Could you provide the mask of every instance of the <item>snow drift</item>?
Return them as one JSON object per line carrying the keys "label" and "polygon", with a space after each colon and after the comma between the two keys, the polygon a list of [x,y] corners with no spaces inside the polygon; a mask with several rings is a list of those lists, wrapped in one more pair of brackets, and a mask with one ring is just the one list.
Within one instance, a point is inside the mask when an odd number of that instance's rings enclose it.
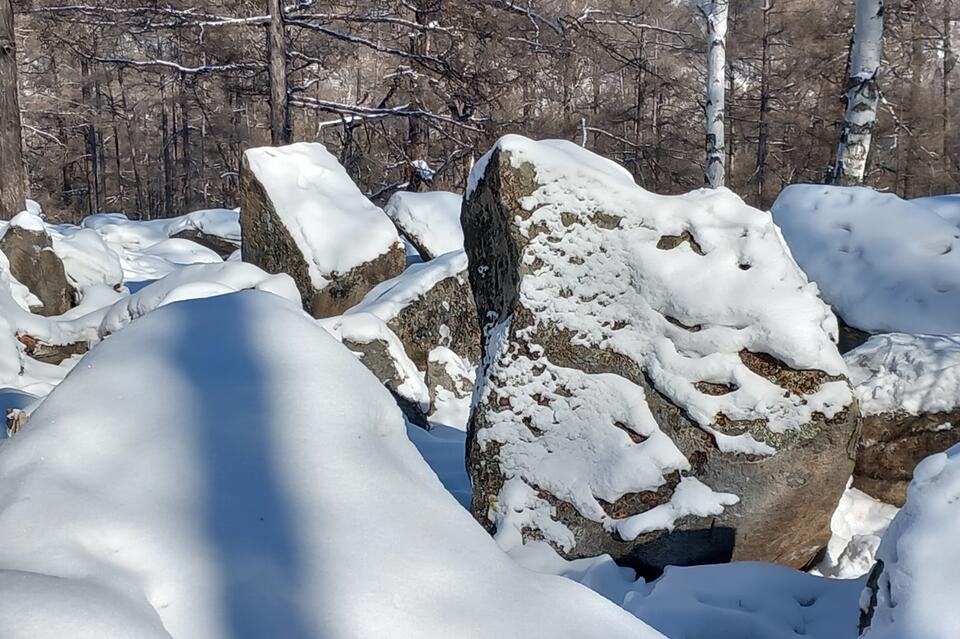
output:
{"label": "snow drift", "polygon": [[231,638],[409,638],[594,637],[640,639],[660,636],[620,608],[570,581],[531,573],[513,564],[444,489],[405,435],[404,422],[391,397],[355,357],[289,301],[252,291],[164,306],[98,345],[34,413],[23,433],[0,444],[0,636],[10,639],[62,638],[65,629],[84,628],[99,637]]}

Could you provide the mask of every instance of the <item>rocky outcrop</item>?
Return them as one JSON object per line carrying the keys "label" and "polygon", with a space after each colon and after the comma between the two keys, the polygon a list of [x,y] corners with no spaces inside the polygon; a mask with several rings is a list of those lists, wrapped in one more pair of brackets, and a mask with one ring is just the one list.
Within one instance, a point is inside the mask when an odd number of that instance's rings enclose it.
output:
{"label": "rocky outcrop", "polygon": [[359,302],[377,284],[398,275],[405,267],[405,251],[391,221],[359,191],[333,156],[321,144],[297,144],[286,147],[251,149],[244,156],[240,176],[242,249],[242,259],[270,273],[286,272],[293,277],[301,293],[305,309],[317,318],[339,315]]}
{"label": "rocky outcrop", "polygon": [[430,393],[431,405],[435,407],[439,399],[451,398],[461,400],[471,396],[474,388],[474,372],[469,364],[448,348],[440,346],[433,349],[429,354],[426,371],[425,382]]}
{"label": "rocky outcrop", "polygon": [[837,320],[783,249],[769,215],[749,207],[727,190],[701,191],[678,197],[657,196],[640,189],[622,167],[566,142],[536,142],[508,135],[477,163],[471,176],[462,215],[470,277],[482,329],[482,363],[468,435],[468,467],[473,487],[473,514],[506,545],[541,539],[569,559],[606,553],[648,576],[668,565],[758,559],[802,567],[814,558],[830,537],[829,520],[852,469],[858,411],[836,346]]}
{"label": "rocky outcrop", "polygon": [[854,474],[855,487],[886,503],[902,506],[906,500],[907,488],[916,465],[927,456],[943,451],[960,442],[960,340],[950,336],[919,336],[900,334],[888,334],[874,337],[845,356],[863,413],[863,425]]}
{"label": "rocky outcrop", "polygon": [[446,347],[468,362],[478,362],[480,347],[480,339],[476,308],[467,273],[467,256],[461,251],[446,254],[427,263],[413,265],[401,275],[378,286],[347,314],[370,313],[383,320],[401,341],[407,354],[420,370],[427,370],[429,352],[436,346]]}
{"label": "rocky outcrop", "polygon": [[76,303],[77,293],[69,281],[65,272],[63,263],[53,250],[52,241],[38,216],[25,212],[13,219],[0,240],[0,250],[7,258],[11,275],[19,282],[26,286],[40,303],[30,308],[33,312],[46,316],[60,315],[71,309]]}

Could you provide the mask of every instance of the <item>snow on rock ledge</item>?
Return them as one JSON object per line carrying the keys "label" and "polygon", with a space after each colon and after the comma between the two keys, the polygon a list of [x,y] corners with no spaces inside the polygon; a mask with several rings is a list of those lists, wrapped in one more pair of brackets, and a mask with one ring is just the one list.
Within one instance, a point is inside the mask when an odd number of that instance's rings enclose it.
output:
{"label": "snow on rock ledge", "polygon": [[864,417],[861,441],[858,450],[854,481],[856,487],[887,503],[902,505],[915,466],[925,457],[945,450],[960,441],[960,339],[956,336],[932,336],[895,334],[874,337],[845,356]]}
{"label": "snow on rock ledge", "polygon": [[286,272],[297,282],[306,309],[316,317],[334,317],[359,302],[373,286],[400,273],[405,265],[405,252],[395,227],[385,215],[362,194],[335,158],[319,143],[301,143],[283,147],[265,147],[248,150],[244,155],[240,178],[242,249],[243,259],[271,273]]}
{"label": "snow on rock ledge", "polygon": [[667,563],[686,564],[737,559],[762,559],[802,567],[830,538],[829,520],[853,467],[848,448],[857,416],[842,360],[834,343],[836,319],[785,251],[769,215],[749,207],[729,191],[700,191],[678,197],[657,196],[638,187],[626,170],[571,143],[506,136],[478,163],[471,175],[463,217],[471,281],[484,328],[484,359],[474,397],[468,463],[474,487],[473,512],[507,548],[528,539],[545,539],[569,558],[606,554],[643,571],[656,572]]}
{"label": "snow on rock ledge", "polygon": [[92,351],[31,417],[30,428],[0,445],[0,637],[82,636],[187,639],[340,638],[403,639],[535,637],[653,639],[662,636],[612,603],[565,579],[537,575],[514,564],[449,495],[406,436],[402,417],[389,395],[357,359],[292,304],[256,291],[167,305],[120,332]]}
{"label": "snow on rock ledge", "polygon": [[916,467],[905,505],[894,519],[884,536],[877,554],[878,562],[861,597],[863,639],[954,639],[960,635],[960,609],[956,604],[957,575],[960,570],[960,475],[960,445],[930,457]]}
{"label": "snow on rock ledge", "polygon": [[810,278],[818,283],[824,298],[846,323],[863,331],[943,334],[960,333],[960,233],[954,225],[925,206],[862,187],[835,187],[819,185],[795,185],[785,188],[772,207],[774,219],[780,227],[794,257]]}

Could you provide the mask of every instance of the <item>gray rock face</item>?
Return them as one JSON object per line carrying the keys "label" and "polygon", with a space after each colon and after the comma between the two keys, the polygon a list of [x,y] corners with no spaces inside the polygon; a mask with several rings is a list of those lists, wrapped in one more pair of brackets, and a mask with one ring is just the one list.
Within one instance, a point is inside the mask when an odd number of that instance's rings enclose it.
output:
{"label": "gray rock face", "polygon": [[57,316],[74,307],[77,293],[67,278],[62,261],[53,251],[51,238],[43,231],[27,229],[19,226],[10,226],[0,240],[0,249],[6,256],[10,264],[10,272],[16,279],[27,287],[40,301],[41,305],[30,310],[45,316]]}
{"label": "gray rock face", "polygon": [[467,361],[478,362],[480,350],[480,336],[475,302],[466,268],[466,255],[461,252],[447,254],[427,263],[414,265],[400,276],[377,287],[349,313],[367,312],[381,318],[401,341],[407,354],[420,371],[427,370],[429,353],[436,346],[446,347]]}
{"label": "gray rock face", "polygon": [[429,431],[430,427],[425,411],[427,407],[423,405],[416,393],[405,387],[410,378],[403,361],[397,361],[403,356],[392,349],[389,340],[384,338],[370,339],[344,338],[342,343],[349,349],[359,355],[364,364],[391,393],[402,411],[410,422]]}
{"label": "gray rock face", "polygon": [[437,347],[430,352],[426,369],[425,382],[430,393],[431,403],[435,407],[439,393],[445,393],[457,399],[463,399],[472,395],[474,384],[473,372],[465,362],[453,351],[444,347]]}
{"label": "gray rock face", "polygon": [[[374,259],[354,265],[342,272],[330,271],[321,274],[328,281],[321,288],[311,273],[310,257],[306,256],[277,210],[267,188],[252,170],[248,151],[242,163],[240,181],[241,204],[242,259],[270,273],[285,272],[293,277],[301,294],[305,310],[317,318],[337,316],[358,303],[374,286],[401,273],[405,266],[405,252],[389,220],[380,212],[384,224],[389,226],[394,235],[392,241],[388,238],[382,253]],[[361,242],[359,238],[340,233],[340,243]],[[324,228],[323,233],[338,234],[337,228]],[[339,180],[346,179],[345,175],[330,177]],[[298,166],[292,164],[289,170],[295,172]],[[353,186],[356,197],[363,197]],[[282,183],[277,188],[286,188]],[[318,216],[323,211],[314,211]]]}
{"label": "gray rock face", "polygon": [[543,539],[568,559],[606,553],[649,576],[666,566],[758,559],[800,567],[811,561],[830,538],[829,521],[852,469],[858,411],[835,344],[836,321],[782,249],[769,216],[748,207],[727,190],[666,198],[642,191],[621,167],[567,143],[532,141],[508,135],[475,167],[464,205],[462,222],[482,337],[483,358],[468,436],[468,469],[473,483],[473,515],[508,544]]}

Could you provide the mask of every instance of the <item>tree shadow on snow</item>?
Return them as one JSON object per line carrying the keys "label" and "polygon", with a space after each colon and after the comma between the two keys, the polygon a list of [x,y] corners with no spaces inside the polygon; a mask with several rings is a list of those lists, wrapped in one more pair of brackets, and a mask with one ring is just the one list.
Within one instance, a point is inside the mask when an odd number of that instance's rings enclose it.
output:
{"label": "tree shadow on snow", "polygon": [[270,372],[262,366],[251,309],[239,295],[226,295],[212,300],[193,302],[191,312],[184,313],[183,338],[171,357],[193,389],[195,396],[188,398],[197,414],[197,454],[206,485],[205,527],[213,561],[219,571],[221,594],[221,619],[224,635],[235,639],[277,637],[296,639],[310,637],[305,611],[294,598],[304,578],[293,514],[278,466],[282,461],[272,440],[271,420],[281,419],[283,407],[274,405],[267,389],[271,387]]}

